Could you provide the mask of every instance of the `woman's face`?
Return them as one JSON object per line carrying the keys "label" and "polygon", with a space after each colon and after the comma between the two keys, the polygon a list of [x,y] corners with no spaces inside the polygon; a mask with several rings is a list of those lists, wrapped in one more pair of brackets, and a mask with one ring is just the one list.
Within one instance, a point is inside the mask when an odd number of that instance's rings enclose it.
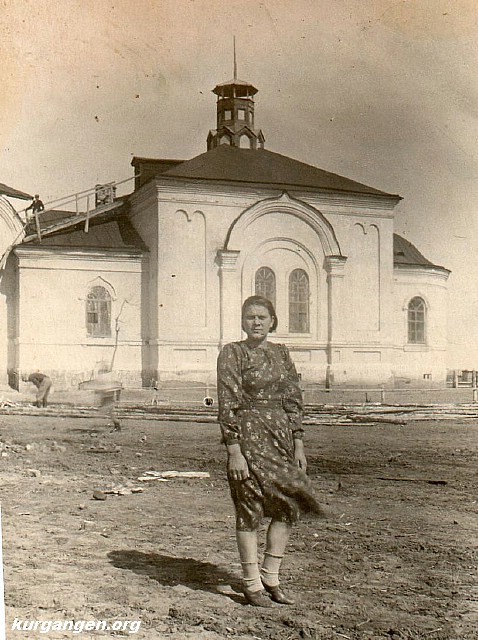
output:
{"label": "woman's face", "polygon": [[249,340],[256,342],[260,342],[266,339],[273,322],[273,320],[267,308],[261,305],[250,305],[244,310],[243,321],[243,329],[247,335]]}

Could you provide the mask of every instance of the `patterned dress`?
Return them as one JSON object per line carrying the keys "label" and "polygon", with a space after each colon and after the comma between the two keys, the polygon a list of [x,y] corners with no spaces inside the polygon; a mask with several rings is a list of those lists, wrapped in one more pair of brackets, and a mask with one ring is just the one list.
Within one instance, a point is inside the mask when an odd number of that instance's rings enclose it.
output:
{"label": "patterned dress", "polygon": [[310,481],[305,472],[298,467],[294,459],[294,438],[301,439],[303,435],[302,422],[302,396],[296,371],[286,346],[267,342],[259,347],[251,347],[244,341],[227,344],[220,353],[218,360],[218,382],[219,420],[224,444],[238,443],[248,464],[250,477],[246,480],[228,480],[236,512],[236,525],[238,530],[250,531],[257,529],[263,516],[290,523],[296,522],[301,512],[324,514],[313,493]]}

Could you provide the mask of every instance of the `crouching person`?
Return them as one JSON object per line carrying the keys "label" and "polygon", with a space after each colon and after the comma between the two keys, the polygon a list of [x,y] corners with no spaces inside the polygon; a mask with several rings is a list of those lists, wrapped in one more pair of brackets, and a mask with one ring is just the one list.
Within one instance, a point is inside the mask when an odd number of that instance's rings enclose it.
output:
{"label": "crouching person", "polygon": [[47,407],[48,400],[48,396],[52,385],[52,381],[47,375],[40,372],[34,372],[25,379],[25,376],[22,380],[33,383],[37,387],[36,400],[34,405],[38,407]]}

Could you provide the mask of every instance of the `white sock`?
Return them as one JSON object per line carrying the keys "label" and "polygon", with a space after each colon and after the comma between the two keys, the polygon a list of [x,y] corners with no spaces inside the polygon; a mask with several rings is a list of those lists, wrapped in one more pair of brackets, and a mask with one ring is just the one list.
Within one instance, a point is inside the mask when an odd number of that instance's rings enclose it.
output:
{"label": "white sock", "polygon": [[279,572],[283,556],[276,556],[265,551],[264,557],[264,561],[261,569],[261,573],[262,581],[268,586],[273,587],[279,585]]}
{"label": "white sock", "polygon": [[244,587],[249,591],[254,592],[261,591],[263,587],[262,585],[261,578],[257,561],[255,562],[242,562],[243,580]]}

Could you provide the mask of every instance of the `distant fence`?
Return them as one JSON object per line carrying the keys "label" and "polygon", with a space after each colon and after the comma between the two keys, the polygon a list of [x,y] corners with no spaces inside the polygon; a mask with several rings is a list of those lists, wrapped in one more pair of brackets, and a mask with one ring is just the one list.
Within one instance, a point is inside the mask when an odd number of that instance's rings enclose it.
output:
{"label": "distant fence", "polygon": [[452,370],[448,372],[447,379],[447,386],[454,387],[452,388],[466,387],[474,389],[478,387],[478,370]]}
{"label": "distant fence", "polygon": [[[457,387],[450,386],[432,389],[426,388],[351,388],[339,387],[328,389],[321,387],[303,385],[304,404],[338,404],[375,403],[384,405],[389,404],[465,404],[478,402],[478,388],[474,388],[469,385]],[[217,407],[217,387],[212,384],[196,384],[177,386],[159,385],[149,390],[143,389],[143,393],[147,393],[146,401],[152,404],[172,403],[177,404],[202,404],[207,407]],[[128,390],[123,393],[128,395]]]}

